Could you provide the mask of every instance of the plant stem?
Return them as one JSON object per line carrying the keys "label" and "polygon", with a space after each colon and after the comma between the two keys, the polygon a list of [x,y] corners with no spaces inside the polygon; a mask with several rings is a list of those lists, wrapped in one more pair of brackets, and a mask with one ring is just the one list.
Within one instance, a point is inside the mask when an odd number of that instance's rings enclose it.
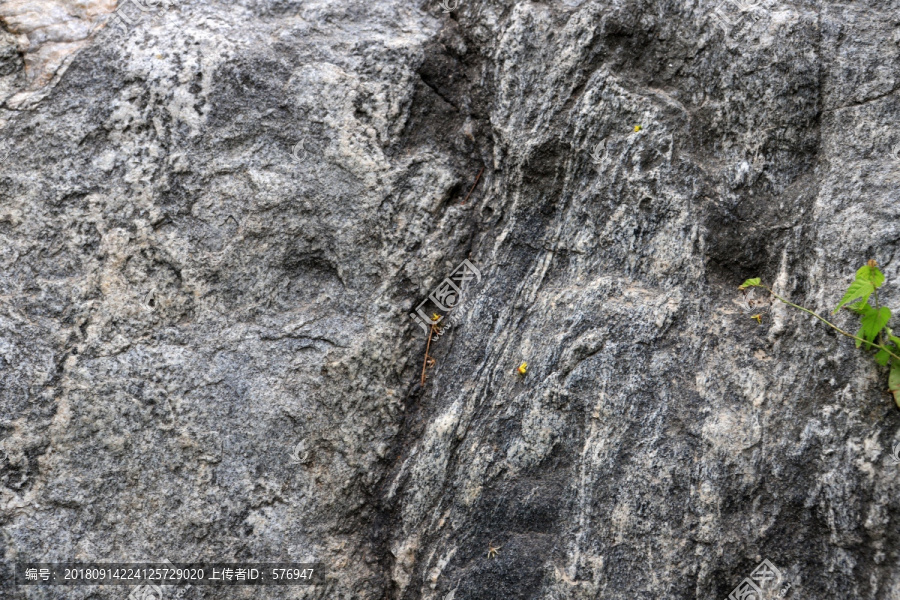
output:
{"label": "plant stem", "polygon": [[430,328],[423,365],[421,380],[421,385],[424,386],[426,378],[426,369],[428,361],[429,355],[430,344],[435,330],[435,326],[433,323]]}
{"label": "plant stem", "polygon": [[[873,289],[874,298],[875,302],[875,307],[876,311],[880,311],[880,305],[878,300],[877,289]],[[884,344],[885,340],[884,339],[884,335],[883,331],[879,331],[878,338],[881,344]]]}
{"label": "plant stem", "polygon": [[882,344],[877,344],[866,340],[848,332],[835,325],[816,313],[808,309],[793,303],[787,300],[776,293],[770,288],[763,284],[759,284],[780,301],[786,304],[809,314],[813,316],[840,333],[846,336],[859,341],[865,344],[873,346],[886,352],[895,359],[900,360],[900,356],[892,352]]}

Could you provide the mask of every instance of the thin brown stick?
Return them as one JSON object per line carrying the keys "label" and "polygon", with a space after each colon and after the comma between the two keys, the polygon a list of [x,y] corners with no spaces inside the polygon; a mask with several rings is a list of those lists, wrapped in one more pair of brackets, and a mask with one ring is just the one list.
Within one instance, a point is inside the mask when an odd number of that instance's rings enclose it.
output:
{"label": "thin brown stick", "polygon": [[486,167],[482,167],[477,176],[475,182],[466,197],[462,203],[463,204],[465,204],[469,199],[469,198],[477,185]]}
{"label": "thin brown stick", "polygon": [[426,347],[425,357],[423,362],[423,366],[421,380],[421,385],[424,386],[426,378],[426,369],[428,361],[429,355],[430,344],[435,330],[435,326],[433,323],[430,328],[429,335]]}

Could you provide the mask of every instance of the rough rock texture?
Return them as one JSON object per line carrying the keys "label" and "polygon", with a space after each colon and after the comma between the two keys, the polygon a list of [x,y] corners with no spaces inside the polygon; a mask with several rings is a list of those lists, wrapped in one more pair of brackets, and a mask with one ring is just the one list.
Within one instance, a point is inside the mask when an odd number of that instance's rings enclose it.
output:
{"label": "rough rock texture", "polygon": [[[43,98],[51,86],[47,85],[56,77],[61,77],[77,51],[91,43],[92,35],[103,22],[102,18],[116,9],[116,0],[6,0],[0,3],[0,22],[3,26],[0,39],[0,97],[9,108],[22,108]],[[24,64],[24,69],[11,68],[1,63],[16,64],[20,59]],[[9,95],[10,88],[19,92],[14,95]]]}
{"label": "rough rock texture", "polygon": [[[438,3],[347,0],[184,0],[145,14],[130,30],[89,38],[57,81],[41,80],[46,97],[26,109],[8,101],[0,111],[0,524],[5,560],[318,561],[330,565],[330,585],[311,588],[191,588],[185,598],[545,599],[724,598],[765,558],[783,570],[789,598],[900,599],[900,468],[889,455],[900,438],[900,412],[885,392],[887,374],[846,340],[758,294],[742,298],[735,288],[746,277],[759,275],[795,300],[826,312],[864,260],[877,258],[889,279],[882,300],[900,307],[898,244],[900,2],[753,1],[736,4],[669,0],[462,2],[448,14]],[[418,385],[427,336],[407,314],[466,257],[482,271],[451,329],[433,343],[427,385]],[[31,89],[21,44],[8,2],[0,3],[0,83],[4,98]],[[122,599],[127,588],[0,589],[4,597]],[[89,2],[57,1],[69,14]],[[482,166],[484,175],[467,203],[462,203]]]}

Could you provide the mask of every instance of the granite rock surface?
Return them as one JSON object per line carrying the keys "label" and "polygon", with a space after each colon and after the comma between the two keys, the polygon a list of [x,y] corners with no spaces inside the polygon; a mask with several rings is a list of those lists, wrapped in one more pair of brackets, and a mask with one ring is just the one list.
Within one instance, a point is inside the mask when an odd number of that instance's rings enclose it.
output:
{"label": "granite rock surface", "polygon": [[[900,309],[900,128],[900,2],[595,0],[523,1],[264,0],[149,2],[140,10],[97,0],[0,1],[0,536],[6,580],[13,561],[321,562],[328,582],[315,587],[182,587],[173,597],[397,600],[725,598],[766,559],[782,573],[765,598],[900,600],[900,466],[891,456],[900,439],[900,411],[887,395],[887,373],[845,338],[755,291],[742,296],[736,286],[758,275],[795,301],[824,313],[834,307],[857,267],[874,257],[888,278],[880,299]],[[420,382],[428,335],[411,314],[423,302],[466,259],[478,269],[448,327],[430,342],[426,384]],[[6,588],[0,597],[35,599],[126,599],[124,587]],[[122,10],[132,10],[128,27],[110,25]]]}

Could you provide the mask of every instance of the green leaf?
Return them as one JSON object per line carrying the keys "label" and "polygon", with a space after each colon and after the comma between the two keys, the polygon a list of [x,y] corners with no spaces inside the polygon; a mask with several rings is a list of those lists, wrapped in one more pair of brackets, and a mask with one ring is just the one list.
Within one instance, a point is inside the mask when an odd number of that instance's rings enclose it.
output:
{"label": "green leaf", "polygon": [[856,280],[871,283],[876,288],[881,287],[885,280],[883,273],[875,266],[866,265],[860,268],[856,273]]}
{"label": "green leaf", "polygon": [[900,408],[900,361],[894,361],[892,364],[889,379],[889,390],[894,396],[895,401]]}
{"label": "green leaf", "polygon": [[891,312],[887,307],[883,307],[877,310],[870,308],[863,316],[861,320],[862,329],[863,333],[862,337],[870,342],[874,341],[877,336],[890,320]]}
{"label": "green leaf", "polygon": [[875,355],[875,359],[878,364],[882,366],[886,366],[890,359],[890,353],[884,349],[880,349]]}
{"label": "green leaf", "polygon": [[892,330],[889,328],[885,328],[888,333],[888,335],[889,341],[900,347],[900,338],[894,336]]}
{"label": "green leaf", "polygon": [[761,285],[761,278],[752,278],[747,280],[737,289],[743,290],[749,287],[757,287]]}
{"label": "green leaf", "polygon": [[869,281],[865,281],[857,279],[849,286],[847,291],[836,308],[832,311],[835,313],[843,306],[859,298],[863,298],[861,302],[856,304],[860,306],[866,303],[868,299],[874,291],[875,287],[873,283]]}
{"label": "green leaf", "polygon": [[[860,348],[861,344],[863,343],[861,338],[863,337],[863,330],[862,328],[857,331],[855,335],[857,339],[855,340],[855,344],[857,348]],[[867,350],[869,345],[867,343]]]}
{"label": "green leaf", "polygon": [[872,308],[867,301],[861,301],[853,304],[847,305],[847,307],[858,314],[862,315]]}

